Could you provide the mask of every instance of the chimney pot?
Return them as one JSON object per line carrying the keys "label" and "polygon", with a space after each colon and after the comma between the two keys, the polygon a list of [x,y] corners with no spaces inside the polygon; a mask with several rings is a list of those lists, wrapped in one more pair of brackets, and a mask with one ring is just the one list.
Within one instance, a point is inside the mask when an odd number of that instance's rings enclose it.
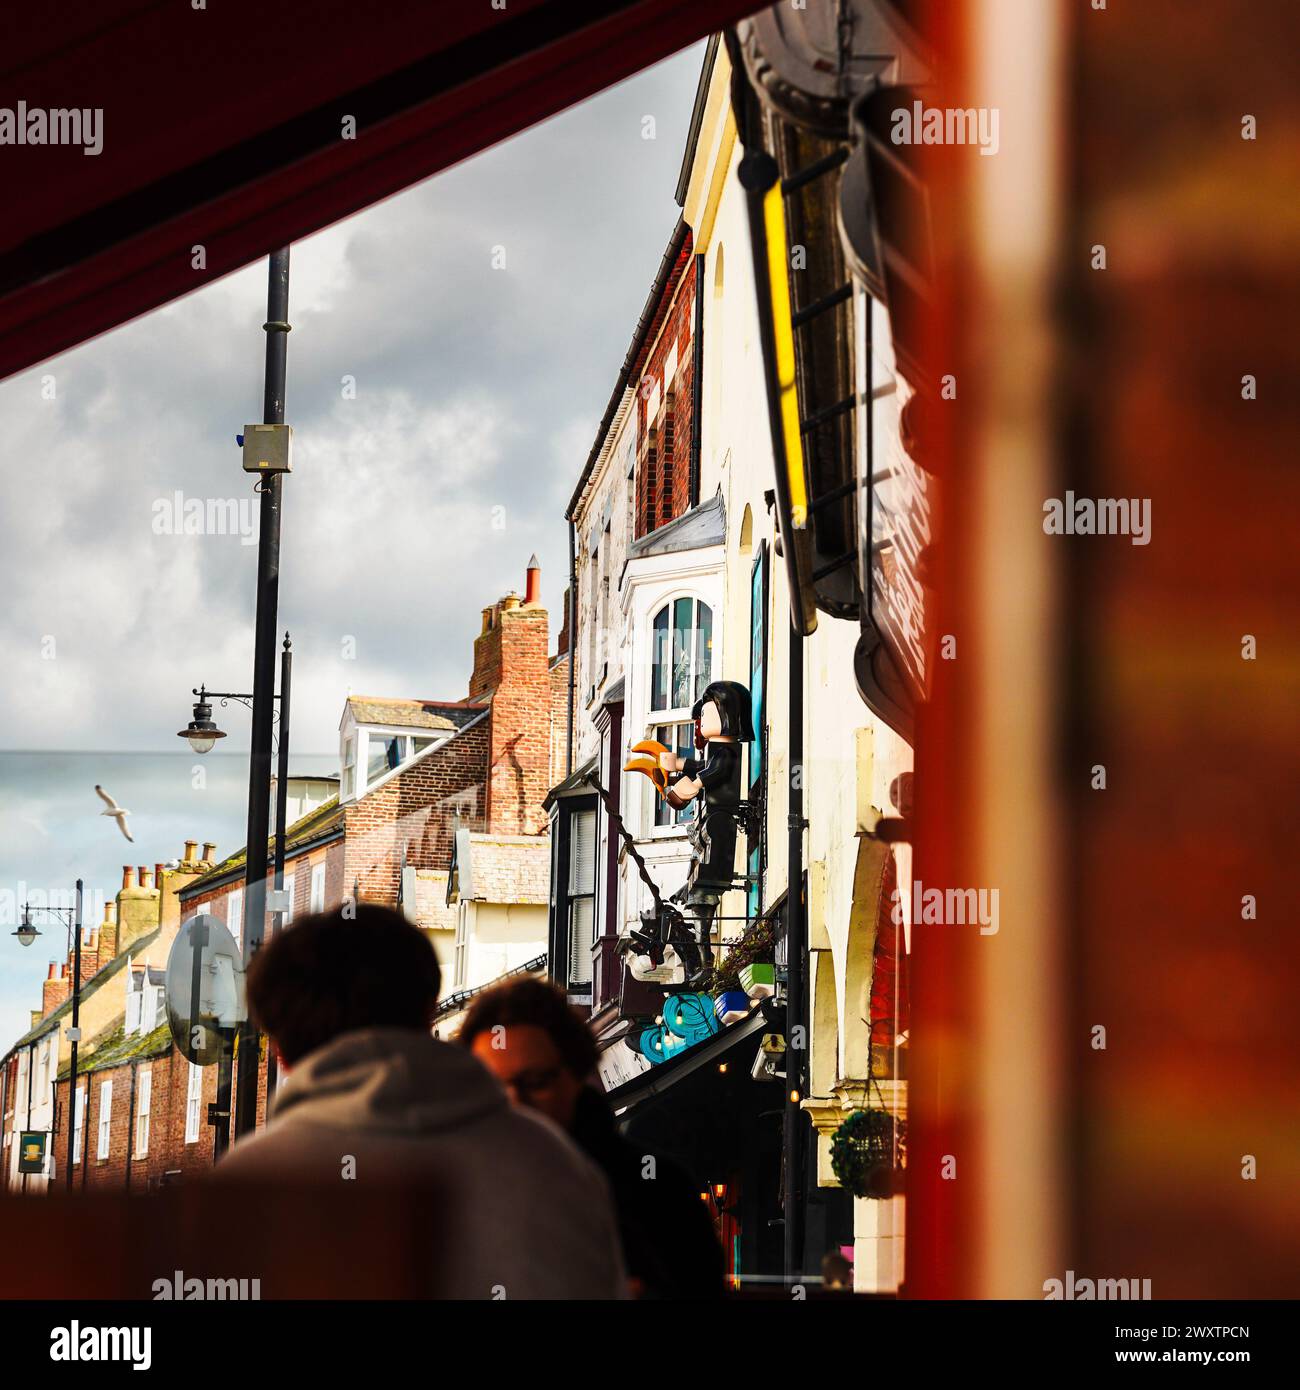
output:
{"label": "chimney pot", "polygon": [[526,582],[524,602],[525,606],[533,606],[540,602],[540,578],[541,568],[537,557],[534,553],[530,559],[526,572]]}
{"label": "chimney pot", "polygon": [[501,607],[503,611],[512,611],[516,609],[520,606],[521,600],[516,592],[512,591],[501,600]]}
{"label": "chimney pot", "polygon": [[60,978],[65,979],[69,978],[70,972],[70,967],[66,962],[62,964],[60,972]]}
{"label": "chimney pot", "polygon": [[160,890],[163,885],[163,876],[164,866],[161,862],[154,865],[154,886]]}
{"label": "chimney pot", "polygon": [[187,839],[184,843],[185,848],[184,859],[184,863],[193,863],[198,842]]}
{"label": "chimney pot", "polygon": [[112,922],[115,911],[115,904],[110,901],[104,903],[104,910],[103,921],[106,925]]}
{"label": "chimney pot", "polygon": [[204,842],[203,847],[203,861],[214,862],[216,846],[214,842]]}
{"label": "chimney pot", "polygon": [[122,890],[128,890],[134,886],[134,870],[132,866],[123,866],[123,873]]}
{"label": "chimney pot", "polygon": [[147,866],[138,866],[138,879],[140,888],[145,889],[149,888],[149,871]]}
{"label": "chimney pot", "polygon": [[47,979],[52,980],[56,979],[58,967],[57,962],[51,960],[48,965],[48,970]]}

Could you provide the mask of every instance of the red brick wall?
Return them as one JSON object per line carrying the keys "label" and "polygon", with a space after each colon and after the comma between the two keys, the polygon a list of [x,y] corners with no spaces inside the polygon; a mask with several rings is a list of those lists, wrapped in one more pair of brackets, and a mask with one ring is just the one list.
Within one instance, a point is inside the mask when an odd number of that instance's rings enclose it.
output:
{"label": "red brick wall", "polygon": [[548,615],[544,608],[533,606],[501,611],[498,628],[501,653],[501,679],[492,695],[486,829],[500,834],[537,834],[545,832],[549,824],[541,805],[550,787],[553,704],[549,653]]}
{"label": "red brick wall", "polygon": [[[693,339],[696,285],[694,256],[689,256],[666,319],[642,369],[641,380],[659,383],[660,397],[654,418],[648,418],[649,391],[642,389],[637,392],[638,453],[635,486],[635,535],[638,539],[684,513],[690,507],[690,454],[695,391]],[[663,379],[668,356],[675,344],[678,356],[671,379]]]}
{"label": "red brick wall", "polygon": [[455,809],[460,809],[462,828],[485,829],[485,788],[491,719],[490,715],[392,776],[381,786],[345,808],[345,857],[341,879],[349,894],[358,882],[362,899],[396,905],[404,844],[407,864],[417,868],[446,870],[450,862]]}
{"label": "red brick wall", "polygon": [[[141,1073],[148,1067],[152,1075],[151,1115],[147,1151],[143,1156],[134,1154],[134,1120],[131,1103],[133,1063],[97,1071],[78,1080],[87,1084],[84,1113],[79,1105],[77,1121],[82,1133],[81,1160],[74,1166],[74,1190],[121,1189],[126,1186],[128,1144],[131,1148],[130,1185],[134,1192],[158,1187],[165,1173],[181,1173],[181,1180],[192,1180],[213,1166],[213,1132],[207,1123],[207,1104],[216,1098],[217,1068],[204,1068],[198,1139],[193,1143],[185,1143],[189,1064],[174,1048],[168,1053],[134,1064]],[[57,1084],[58,1126],[54,1139],[57,1168],[56,1188],[66,1181],[69,1082],[65,1079]],[[102,1081],[108,1077],[112,1083],[108,1157],[98,1158],[98,1139],[101,1115]]]}

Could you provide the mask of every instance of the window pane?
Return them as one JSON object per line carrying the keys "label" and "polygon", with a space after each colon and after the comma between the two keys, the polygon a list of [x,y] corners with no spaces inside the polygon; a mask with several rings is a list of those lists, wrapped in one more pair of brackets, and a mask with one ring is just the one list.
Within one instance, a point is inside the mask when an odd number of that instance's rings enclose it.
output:
{"label": "window pane", "polygon": [[368,743],[368,768],[367,781],[372,782],[383,776],[386,772],[398,766],[402,757],[401,736],[378,736],[371,734]]}
{"label": "window pane", "polygon": [[671,709],[689,707],[693,702],[691,676],[692,639],[692,616],[693,600],[684,598],[675,600],[672,648],[673,678]]}
{"label": "window pane", "polygon": [[[694,756],[695,752],[693,739],[694,723],[682,723],[659,726],[654,730],[654,738],[683,758]],[[655,793],[654,824],[658,827],[684,824],[692,818],[694,802],[677,812]]]}
{"label": "window pane", "polygon": [[652,683],[651,710],[662,710],[668,708],[668,687],[666,665],[669,652],[668,624],[669,620],[668,607],[666,606],[655,616],[652,637]]}
{"label": "window pane", "polygon": [[694,700],[698,700],[711,680],[712,614],[709,605],[699,603],[695,639],[695,673]]}

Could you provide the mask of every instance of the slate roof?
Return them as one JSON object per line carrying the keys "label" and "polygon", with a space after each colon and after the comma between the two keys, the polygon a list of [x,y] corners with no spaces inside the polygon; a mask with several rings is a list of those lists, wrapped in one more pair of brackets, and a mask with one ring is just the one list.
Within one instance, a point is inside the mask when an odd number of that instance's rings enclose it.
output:
{"label": "slate roof", "polygon": [[483,710],[482,703],[429,701],[413,699],[389,699],[378,697],[354,696],[348,698],[347,703],[357,723],[426,729],[451,733],[455,733]]}
{"label": "slate roof", "polygon": [[[303,846],[340,830],[343,823],[343,810],[336,795],[315,808],[286,829],[285,840],[286,857]],[[204,874],[191,880],[178,894],[183,902],[228,876],[246,863],[246,848],[242,848]],[[268,857],[274,853],[274,836],[268,838]]]}
{"label": "slate roof", "polygon": [[[111,1068],[133,1060],[145,1060],[167,1054],[174,1045],[169,1025],[165,1022],[143,1036],[138,1034],[126,1035],[124,1015],[119,1015],[111,1025],[79,1053],[78,1076]],[[70,1075],[70,1057],[68,1062],[61,1066],[57,1075],[58,1081],[67,1080]]]}

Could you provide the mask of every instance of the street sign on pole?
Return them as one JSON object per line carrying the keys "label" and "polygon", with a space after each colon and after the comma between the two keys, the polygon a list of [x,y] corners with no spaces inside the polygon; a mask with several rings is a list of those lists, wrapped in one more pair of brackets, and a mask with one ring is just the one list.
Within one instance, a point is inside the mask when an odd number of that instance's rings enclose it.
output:
{"label": "street sign on pole", "polygon": [[225,925],[212,914],[200,913],[183,924],[171,949],[166,969],[165,996],[169,1028],[180,1052],[198,1066],[216,1065],[221,1057],[223,1040],[247,1018],[242,955],[239,945]]}

